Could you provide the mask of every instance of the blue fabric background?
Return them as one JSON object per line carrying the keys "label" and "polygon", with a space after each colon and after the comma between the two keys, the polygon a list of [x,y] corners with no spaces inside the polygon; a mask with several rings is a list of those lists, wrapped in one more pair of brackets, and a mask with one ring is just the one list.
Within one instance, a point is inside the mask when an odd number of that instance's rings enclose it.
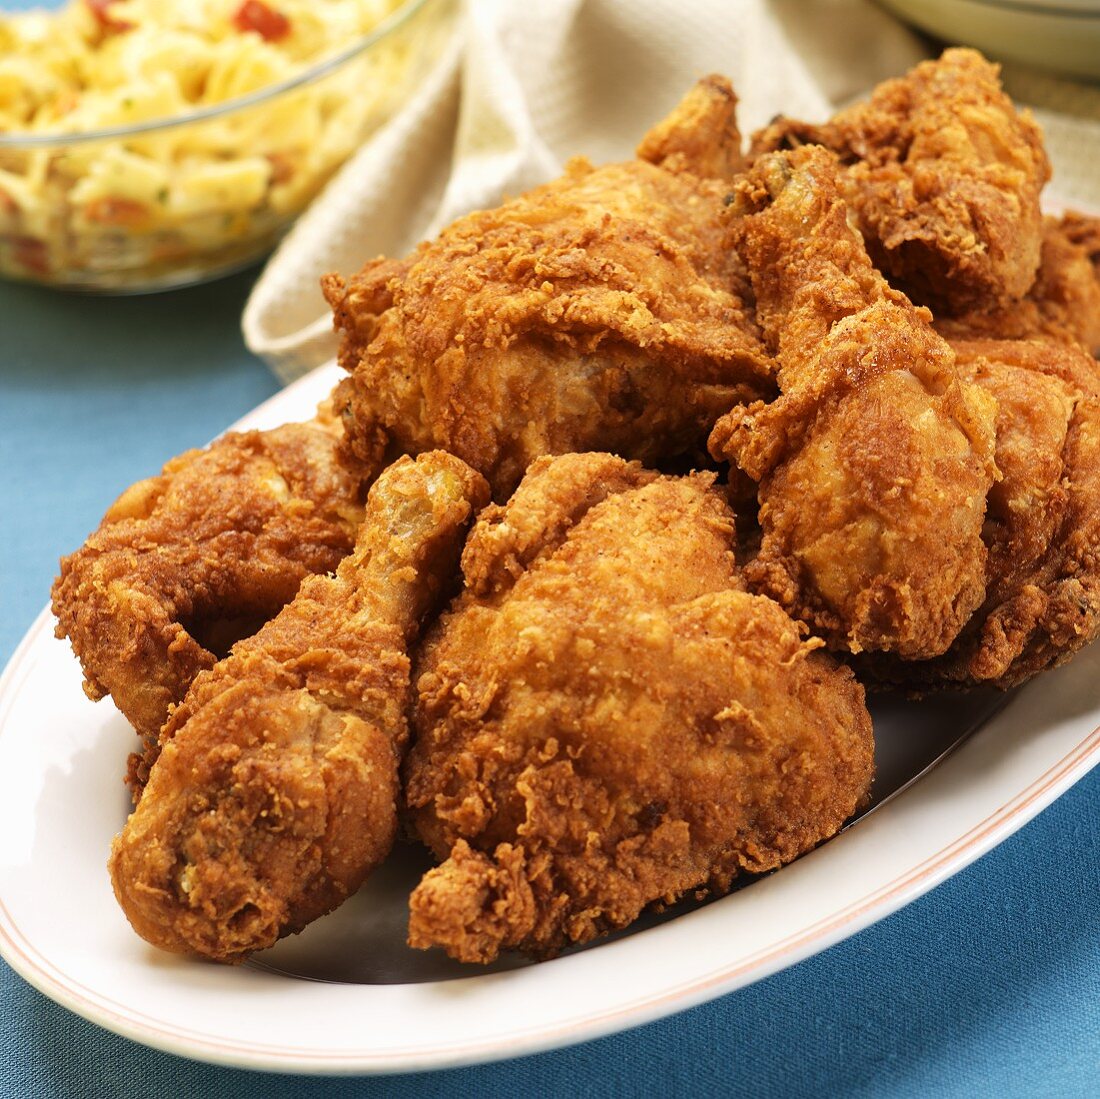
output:
{"label": "blue fabric background", "polygon": [[[140,1047],[95,1027],[43,998],[0,962],[0,1095],[31,1099],[76,1096],[234,1096],[255,1097],[344,1096],[649,1095],[728,1094],[796,1096],[1095,1096],[1100,1091],[1100,780],[1098,769],[1008,842],[918,902],[840,945],[749,988],[658,1023],[569,1049],[488,1066],[401,1077],[322,1080],[212,1068]],[[270,374],[242,345],[237,322],[253,276],[246,274],[199,288],[143,298],[87,298],[0,283],[0,661],[5,661],[46,600],[59,555],[76,548],[120,490],[185,448],[201,444],[278,388]]]}

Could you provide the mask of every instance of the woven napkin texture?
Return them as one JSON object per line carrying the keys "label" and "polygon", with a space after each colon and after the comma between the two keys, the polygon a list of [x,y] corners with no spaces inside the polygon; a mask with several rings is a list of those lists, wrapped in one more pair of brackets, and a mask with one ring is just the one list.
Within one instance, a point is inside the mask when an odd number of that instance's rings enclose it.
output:
{"label": "woven napkin texture", "polygon": [[[376,254],[402,254],[461,214],[499,201],[555,176],[568,156],[584,154],[596,162],[627,158],[646,129],[672,107],[695,79],[715,70],[731,77],[740,98],[739,121],[746,134],[780,113],[818,121],[888,77],[902,73],[937,49],[867,0],[522,0],[456,0],[458,29],[445,55],[405,108],[370,139],[333,180],[284,241],[257,282],[242,318],[246,343],[286,382],[329,359],[336,350],[330,315],[317,284],[330,270],[350,275]],[[1050,206],[1100,209],[1100,90],[1007,65],[1003,77],[1011,95],[1036,109],[1056,169],[1048,199]]]}

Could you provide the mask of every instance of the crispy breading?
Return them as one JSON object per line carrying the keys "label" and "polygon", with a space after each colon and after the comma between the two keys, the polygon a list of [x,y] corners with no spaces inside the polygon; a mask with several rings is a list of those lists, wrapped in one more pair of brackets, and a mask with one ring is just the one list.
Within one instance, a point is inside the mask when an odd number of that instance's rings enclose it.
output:
{"label": "crispy breading", "polygon": [[1091,219],[1070,213],[1061,219],[1047,218],[1044,223],[1040,266],[1034,283],[1025,298],[997,308],[971,311],[956,318],[935,319],[935,328],[949,339],[1048,339],[1079,344],[1092,355],[1100,352],[1100,245],[1091,251],[1087,240]]}
{"label": "crispy breading", "polygon": [[989,548],[986,598],[950,649],[935,661],[911,663],[875,656],[859,667],[873,677],[918,691],[943,686],[989,683],[1002,688],[1014,686],[1048,668],[1060,664],[1100,634],[1100,367],[1082,349],[1039,341],[975,340],[953,342],[961,374],[997,399],[996,460],[1003,478],[990,490],[984,536]]}
{"label": "crispy breading", "polygon": [[[416,739],[406,771],[406,797],[416,831],[444,862],[426,875],[410,899],[410,945],[441,946],[460,960],[486,962],[508,947],[543,956],[631,923],[646,907],[697,892],[724,893],[738,875],[779,867],[834,833],[867,795],[873,768],[873,739],[862,688],[770,600],[743,591],[732,553],[733,518],[711,474],[667,478],[602,453],[536,460],[508,505],[486,510],[471,535],[462,559],[469,588],[427,636],[417,666]],[[537,532],[544,513],[547,537],[540,543]]]}
{"label": "crispy breading", "polygon": [[146,741],[145,757],[134,760],[130,779],[138,791],[155,752],[156,739],[172,705],[180,700],[198,672],[211,667],[235,639],[252,632],[293,598],[304,576],[331,571],[351,548],[362,513],[364,470],[354,471],[339,460],[339,426],[324,418],[314,422],[225,435],[204,450],[191,450],[168,462],[161,473],[129,487],[107,512],[100,526],[77,552],[63,559],[52,593],[57,636],[68,637],[85,673],[85,693],[95,701],[110,693],[115,705]]}
{"label": "crispy breading", "polygon": [[639,159],[674,172],[687,172],[699,178],[732,181],[745,165],[741,137],[736,118],[737,98],[729,81],[724,77],[712,74],[699,81],[685,96],[672,113],[649,130],[637,147],[636,154]]}
{"label": "crispy breading", "polygon": [[676,113],[643,139],[640,159],[596,168],[581,158],[570,162],[563,176],[499,207],[462,217],[403,261],[374,260],[349,279],[329,275],[322,284],[342,337],[339,359],[351,377],[342,387],[349,439],[357,454],[373,462],[383,448],[413,453],[436,446],[451,450],[487,476],[497,498],[505,498],[538,455],[593,449],[609,450],[651,463],[701,447],[714,420],[733,403],[770,391],[771,364],[758,339],[737,254],[730,246],[722,212],[730,175],[741,157],[732,90],[726,81],[711,77],[691,92]]}
{"label": "crispy breading", "polygon": [[406,713],[410,693],[407,649],[423,618],[452,581],[467,523],[489,494],[484,479],[451,455],[431,453],[391,465],[373,486],[355,548],[331,577],[308,577],[295,598],[255,636],[238,643],[228,657],[199,675],[163,730],[162,750],[136,809],[112,847],[110,867],[115,893],[134,929],[149,942],[167,950],[235,962],[337,906],[388,853],[397,827],[398,763],[407,739]]}
{"label": "crispy breading", "polygon": [[842,187],[875,263],[919,303],[930,305],[937,316],[988,308],[1022,297],[1032,285],[1039,263],[1042,228],[1039,195],[1051,172],[1039,129],[1028,113],[1018,113],[1000,87],[999,68],[973,49],[947,49],[940,59],[919,64],[906,76],[880,84],[867,101],[842,111],[822,126],[781,119],[753,137],[752,150],[757,154],[809,143],[825,145],[843,161]]}
{"label": "crispy breading", "polygon": [[869,259],[840,192],[835,158],[822,148],[811,147],[760,157],[738,185],[731,211],[737,241],[751,273],[761,327],[779,357],[779,399],[736,408],[718,422],[710,441],[714,457],[729,460],[759,483],[761,549],[744,570],[754,587],[773,597],[838,651],[885,650],[916,659],[943,653],[984,597],[985,549],[981,537],[986,495],[994,479],[993,446],[994,402],[975,386],[960,384],[950,348],[931,328],[929,314],[889,287]]}

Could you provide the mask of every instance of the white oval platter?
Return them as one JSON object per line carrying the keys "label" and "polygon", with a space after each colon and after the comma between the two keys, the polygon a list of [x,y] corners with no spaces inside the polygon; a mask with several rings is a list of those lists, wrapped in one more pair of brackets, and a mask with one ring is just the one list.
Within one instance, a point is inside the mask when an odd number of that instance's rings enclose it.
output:
{"label": "white oval platter", "polygon": [[[406,892],[424,861],[412,848],[404,849],[348,905],[244,967],[227,968],[161,954],[135,937],[114,901],[105,869],[109,841],[124,821],[128,799],[119,778],[134,735],[108,701],[93,706],[82,693],[80,671],[66,643],[52,638],[52,617],[45,611],[16,652],[0,682],[0,953],[15,970],[49,997],[102,1026],[153,1047],[210,1062],[285,1072],[344,1073],[411,1071],[511,1057],[592,1038],[642,1023],[735,990],[823,949],[899,908],[968,864],[1024,824],[1100,760],[1100,645],[1011,696],[957,696],[923,704],[880,702],[875,707],[880,777],[876,808],[815,852],[731,895],[540,965],[510,960],[485,973],[403,945]],[[237,426],[262,427],[308,417],[339,375],[328,365],[278,394]]]}

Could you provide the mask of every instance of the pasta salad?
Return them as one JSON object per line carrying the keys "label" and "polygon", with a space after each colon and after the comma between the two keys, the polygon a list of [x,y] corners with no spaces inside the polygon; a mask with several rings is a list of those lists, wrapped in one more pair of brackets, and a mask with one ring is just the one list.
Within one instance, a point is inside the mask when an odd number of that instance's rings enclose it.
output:
{"label": "pasta salad", "polygon": [[[21,277],[76,285],[125,286],[160,280],[187,281],[266,249],[371,129],[397,106],[422,49],[424,0],[112,0],[73,0],[59,12],[29,12],[0,18],[0,270]],[[345,52],[354,54],[317,78],[295,81]],[[388,19],[396,25],[367,50],[353,49],[369,35],[384,29]]]}

